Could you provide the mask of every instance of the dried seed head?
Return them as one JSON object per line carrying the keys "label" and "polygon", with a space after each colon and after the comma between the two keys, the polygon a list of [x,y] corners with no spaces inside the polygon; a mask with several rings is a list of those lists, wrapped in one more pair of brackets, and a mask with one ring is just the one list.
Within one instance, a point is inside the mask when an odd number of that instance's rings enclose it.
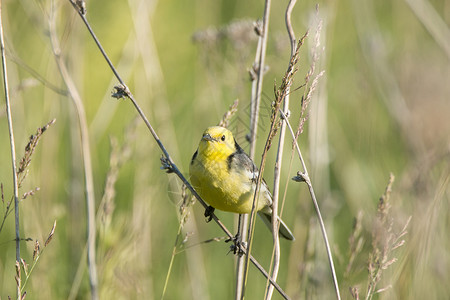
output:
{"label": "dried seed head", "polygon": [[40,254],[40,245],[38,241],[39,240],[36,240],[34,249],[33,254],[33,261],[35,261]]}
{"label": "dried seed head", "polygon": [[237,98],[231,106],[230,106],[228,111],[223,115],[222,119],[219,123],[218,126],[225,127],[225,128],[229,126],[229,123],[234,114],[237,112],[237,109],[239,101]]}
{"label": "dried seed head", "polygon": [[25,260],[21,258],[21,262],[20,260],[23,270],[24,268],[24,271],[27,278],[28,276],[28,265],[25,261]]}
{"label": "dried seed head", "polygon": [[56,225],[56,221],[55,219],[53,226],[49,235],[44,245],[46,247],[51,241],[53,237],[55,231]]}

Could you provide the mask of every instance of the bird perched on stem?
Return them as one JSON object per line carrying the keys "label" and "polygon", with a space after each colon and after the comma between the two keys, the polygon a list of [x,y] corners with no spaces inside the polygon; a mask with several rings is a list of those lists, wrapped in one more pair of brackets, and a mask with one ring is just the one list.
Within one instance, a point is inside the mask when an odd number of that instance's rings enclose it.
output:
{"label": "bird perched on stem", "polygon": [[[215,209],[242,214],[247,214],[251,212],[258,175],[259,171],[251,159],[237,143],[229,130],[223,127],[217,126],[207,128],[203,134],[198,147],[192,158],[190,165],[190,176],[192,184],[200,196],[213,208],[208,211]],[[256,210],[266,225],[272,230],[272,196],[266,184],[263,180],[259,189],[256,205]],[[279,224],[279,234],[284,238],[290,240],[294,240],[293,234],[282,220],[278,216]]]}

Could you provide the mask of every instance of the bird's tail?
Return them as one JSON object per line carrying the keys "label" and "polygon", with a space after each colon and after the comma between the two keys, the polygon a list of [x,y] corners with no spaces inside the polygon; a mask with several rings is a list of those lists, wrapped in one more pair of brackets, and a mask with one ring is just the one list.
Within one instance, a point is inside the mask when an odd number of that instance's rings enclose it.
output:
{"label": "bird's tail", "polygon": [[[287,226],[281,219],[282,218],[278,217],[279,223],[279,235],[284,238],[288,240],[295,240],[295,239],[291,231]],[[259,210],[258,214],[269,229],[272,231],[272,215],[266,212],[260,211]]]}

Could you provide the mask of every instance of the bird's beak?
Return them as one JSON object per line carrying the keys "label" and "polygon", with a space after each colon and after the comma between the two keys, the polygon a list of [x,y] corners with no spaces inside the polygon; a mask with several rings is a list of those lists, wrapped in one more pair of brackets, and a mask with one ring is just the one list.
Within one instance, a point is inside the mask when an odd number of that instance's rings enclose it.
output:
{"label": "bird's beak", "polygon": [[203,135],[202,140],[209,141],[215,141],[215,139],[210,136],[211,135],[207,133]]}

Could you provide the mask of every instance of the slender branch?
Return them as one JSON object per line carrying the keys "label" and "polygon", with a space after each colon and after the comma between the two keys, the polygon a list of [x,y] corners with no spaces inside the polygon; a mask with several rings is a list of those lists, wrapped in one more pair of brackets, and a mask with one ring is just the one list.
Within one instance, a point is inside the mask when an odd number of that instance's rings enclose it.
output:
{"label": "slender branch", "polygon": [[[261,33],[261,22],[255,22],[255,31],[259,36],[255,57],[255,61],[253,64],[253,68],[250,72],[252,80],[250,111],[250,131],[249,140],[250,146],[249,155],[252,160],[254,160],[256,145],[256,137],[257,125],[259,118],[259,111],[261,91],[262,86],[259,85],[259,77],[264,76],[264,72],[260,73],[261,60],[262,46],[266,41]],[[244,280],[245,256],[238,256],[236,267],[236,280],[235,299],[237,300],[241,299],[243,292],[243,287],[245,284]],[[238,224],[240,225],[239,232],[241,232],[241,239],[244,243],[248,238],[249,214],[243,214],[239,216],[239,220]]]}
{"label": "slender branch", "polygon": [[[270,276],[276,281],[280,264],[280,254],[279,233],[278,208],[279,194],[281,175],[281,170],[284,146],[286,127],[286,122],[282,121],[280,129],[280,133],[274,172],[273,204],[272,205],[272,228],[274,247],[272,256],[273,258],[273,270]],[[295,34],[291,22],[291,14],[297,0],[290,0],[285,13],[285,18],[286,28],[288,32],[291,47],[290,62],[295,54],[296,48]],[[283,110],[285,115],[288,114],[289,109],[290,91],[290,86],[288,86],[286,90],[286,96],[284,97]],[[273,286],[270,285],[266,294],[266,299],[271,299],[273,294]]]}
{"label": "slender branch", "polygon": [[334,285],[337,299],[340,300],[341,298],[336,274],[330,246],[327,235],[326,230],[317,200],[315,194],[314,190],[311,183],[305,163],[296,139],[295,134],[289,122],[284,113],[280,109],[280,113],[285,120],[291,133],[294,143],[296,149],[303,168],[303,173],[298,172],[297,176],[292,179],[299,182],[304,181],[307,185],[315,208],[318,218],[327,253],[329,263],[332,275]]}
{"label": "slender branch", "polygon": [[59,41],[56,34],[54,13],[49,19],[50,31],[50,35],[52,48],[56,62],[62,77],[75,106],[80,128],[80,138],[83,162],[86,192],[87,226],[87,254],[91,294],[93,300],[99,299],[98,290],[98,283],[96,263],[96,250],[95,246],[96,242],[95,202],[92,165],[90,153],[89,136],[87,121],[83,103],[76,87],[68,71],[61,55]]}
{"label": "slender branch", "polygon": [[[117,92],[113,96],[118,98],[123,97],[129,98],[146,125],[163,154],[163,158],[161,160],[163,164],[163,168],[168,170],[168,172],[176,174],[202,206],[206,209],[208,206],[184,176],[173,161],[171,157],[159,138],[157,134],[134,98],[134,97],[129,89],[123,81],[98,40],[89,24],[83,12],[73,0],[68,0],[73,6],[76,9],[101,52],[113,72],[120,83],[120,85],[115,87]],[[249,259],[262,274],[272,283],[283,298],[290,299],[281,288],[269,275],[253,256],[249,255]],[[234,237],[231,233],[217,217],[214,213],[210,215],[228,237],[232,238]],[[242,245],[240,250],[245,254],[249,251],[244,247]]]}
{"label": "slender branch", "polygon": [[252,98],[251,124],[250,139],[251,145],[250,152],[250,156],[252,159],[254,158],[256,143],[255,144],[257,133],[259,114],[260,105],[262,90],[265,67],[265,60],[267,44],[267,40],[269,23],[270,12],[271,0],[265,0],[264,15],[263,14],[262,30],[260,33],[260,37],[259,41],[260,45],[260,51],[256,51],[259,56],[254,67],[258,68],[257,69],[256,88],[254,96],[255,96],[254,102]]}
{"label": "slender branch", "polygon": [[[271,0],[265,0],[264,13],[263,15],[262,30],[257,32],[261,35],[258,43],[257,60],[254,67],[257,68],[256,86],[254,86],[253,95],[251,106],[250,150],[250,157],[254,160],[256,145],[256,140],[259,117],[259,113],[261,98],[265,66],[265,61],[270,14]],[[240,299],[244,299],[246,282],[247,280],[249,256],[251,249],[253,225],[256,212],[254,206],[257,193],[258,195],[259,183],[256,188],[255,193],[252,210],[249,220],[243,223],[248,224],[247,236],[249,253],[247,254],[239,288],[241,291]],[[260,171],[258,178],[262,176]]]}
{"label": "slender branch", "polygon": [[[15,215],[15,230],[16,252],[16,266],[20,261],[20,234],[19,211],[19,206],[18,183],[16,161],[16,157],[14,136],[12,118],[10,101],[9,94],[8,79],[6,61],[4,39],[3,30],[2,7],[2,1],[0,1],[0,42],[2,61],[2,67],[3,81],[5,93],[6,109],[8,124],[10,141],[10,145],[12,166],[13,177],[14,193]],[[17,293],[17,298],[20,299],[21,298],[20,289],[20,280],[18,280]]]}
{"label": "slender branch", "polygon": [[253,232],[254,228],[254,224],[256,220],[256,201],[259,195],[260,187],[262,179],[262,175],[264,172],[265,164],[267,156],[268,148],[269,150],[271,140],[271,136],[274,131],[275,127],[275,122],[271,122],[271,127],[269,131],[269,135],[266,141],[260,165],[259,172],[256,183],[256,187],[253,200],[252,208],[252,212],[250,216],[250,219],[248,231],[248,252],[246,253],[246,257],[244,273],[244,285],[242,289],[243,291],[241,299],[244,299],[245,291],[245,284],[247,279],[248,273],[248,266],[250,259],[250,255],[252,244]]}
{"label": "slender branch", "polygon": [[295,5],[297,0],[290,0],[287,7],[285,14],[285,18],[286,28],[287,29],[290,41],[291,51],[291,58],[294,54],[296,49],[296,43],[295,34],[292,26],[291,17],[292,11]]}
{"label": "slender branch", "polygon": [[173,263],[174,261],[177,248],[181,234],[182,229],[183,225],[181,220],[178,229],[178,231],[176,237],[173,248],[171,258],[167,272],[163,289],[161,297],[161,300],[163,300],[165,296],[168,285],[169,278],[172,271]]}

